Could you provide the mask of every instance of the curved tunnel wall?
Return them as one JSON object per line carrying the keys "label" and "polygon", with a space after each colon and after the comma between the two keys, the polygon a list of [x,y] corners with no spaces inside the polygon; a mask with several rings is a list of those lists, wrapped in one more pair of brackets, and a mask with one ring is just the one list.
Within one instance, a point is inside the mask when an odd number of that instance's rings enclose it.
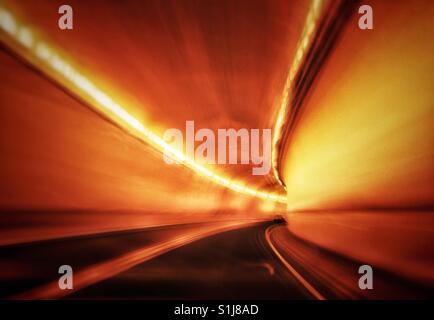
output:
{"label": "curved tunnel wall", "polygon": [[0,116],[2,123],[0,130],[0,151],[2,155],[0,195],[1,233],[0,245],[59,237],[63,237],[168,224],[210,221],[217,221],[244,215],[245,209],[250,209],[251,218],[264,213],[259,203],[248,197],[229,192],[180,165],[166,165],[162,155],[114,125],[100,117],[49,81],[23,65],[14,57],[0,51],[0,79],[2,83],[0,90]]}
{"label": "curved tunnel wall", "polygon": [[[97,114],[56,77],[46,78],[40,61],[27,66],[5,29],[18,22],[20,34],[24,25],[35,37],[32,49],[36,48],[37,39],[42,40],[75,68],[96,83],[98,87],[123,104],[128,112],[162,137],[165,128],[183,129],[187,120],[195,119],[198,128],[243,127],[261,128],[268,113],[254,104],[269,106],[279,86],[273,84],[283,82],[282,65],[286,65],[301,30],[308,5],[306,1],[268,3],[260,0],[245,7],[246,1],[226,1],[214,6],[187,1],[169,3],[133,0],[119,6],[108,6],[102,1],[70,1],[75,10],[76,27],[73,32],[65,32],[57,27],[59,1],[22,2],[10,1],[2,2],[0,59],[0,139],[1,167],[0,204],[2,244],[166,224],[266,217],[275,210],[284,210],[284,206],[269,199],[261,200],[224,188],[181,165],[166,165],[160,153]],[[273,186],[262,176],[251,176],[248,166],[228,166],[214,169],[230,180],[241,180],[249,187],[274,192]],[[252,27],[260,29],[263,36],[251,31]],[[222,38],[228,46],[221,46]]]}
{"label": "curved tunnel wall", "polygon": [[288,141],[282,165],[288,196],[289,227],[296,235],[336,252],[417,280],[434,282],[433,265],[434,242],[432,209],[434,201],[434,93],[433,22],[434,3],[426,1],[412,5],[411,1],[370,1],[374,11],[374,30],[359,30],[357,14],[352,18],[322,69],[302,107],[302,111]]}

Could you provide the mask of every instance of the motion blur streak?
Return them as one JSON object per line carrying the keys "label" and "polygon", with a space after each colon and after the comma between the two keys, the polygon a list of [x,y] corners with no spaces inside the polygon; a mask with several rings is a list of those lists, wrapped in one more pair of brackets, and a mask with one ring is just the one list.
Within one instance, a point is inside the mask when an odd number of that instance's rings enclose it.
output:
{"label": "motion blur streak", "polygon": [[[283,226],[274,226],[267,229],[267,240],[278,252],[280,260],[301,275],[317,292],[321,292],[321,296],[330,299],[344,298],[349,299],[398,299],[405,297],[409,299],[426,298],[432,295],[429,291],[425,292],[420,292],[420,286],[416,286],[411,282],[407,282],[402,278],[386,273],[382,270],[374,266],[374,286],[375,290],[360,290],[358,283],[360,275],[357,271],[362,263],[362,262],[340,255],[332,254],[328,251],[310,242],[304,241],[298,237],[288,233],[287,227]],[[318,223],[317,229],[312,231],[320,231],[321,229]],[[331,232],[337,233],[339,230],[334,229]],[[333,237],[331,233],[326,237]],[[360,236],[364,231],[360,230]],[[377,240],[381,240],[380,234]],[[396,256],[394,258],[400,258]]]}
{"label": "motion blur streak", "polygon": [[[434,2],[426,0],[364,1],[374,9],[374,30],[359,30],[359,1],[339,0],[183,0],[67,1],[74,10],[74,30],[61,30],[58,26],[60,0],[0,0],[0,297],[92,299],[96,298],[191,299],[300,299],[433,297],[434,283],[434,135],[434,54]],[[187,120],[193,120],[197,128],[273,129],[272,172],[264,176],[251,175],[252,163],[241,165],[200,165],[161,138],[168,128],[183,129]],[[59,265],[72,265],[76,289],[67,295],[57,289]],[[374,290],[360,290],[358,268],[365,263],[374,268]],[[167,165],[161,152],[169,151],[182,165]],[[237,145],[239,156],[247,151]]]}
{"label": "motion blur streak", "polygon": [[283,163],[283,174],[288,193],[289,229],[303,238],[355,259],[380,266],[387,270],[426,283],[434,284],[433,262],[434,226],[433,204],[434,194],[434,103],[434,41],[434,3],[430,1],[369,1],[375,9],[375,25],[373,31],[363,31],[358,28],[357,14],[352,18],[327,60],[306,99],[300,114],[289,136]]}
{"label": "motion blur streak", "polygon": [[285,124],[285,120],[287,117],[288,110],[287,110],[293,84],[296,74],[299,70],[300,66],[312,40],[312,36],[314,32],[322,9],[324,4],[324,0],[313,0],[307,16],[304,28],[296,50],[295,57],[289,69],[285,83],[282,95],[277,107],[277,115],[275,119],[273,138],[273,144],[272,167],[274,176],[279,183],[284,185],[278,172],[278,150],[283,128]]}
{"label": "motion blur streak", "polygon": [[96,110],[130,132],[133,135],[148,143],[161,152],[165,151],[168,156],[192,169],[197,173],[233,191],[260,198],[285,203],[285,197],[279,194],[261,191],[245,186],[243,182],[232,181],[228,178],[220,175],[197,163],[182,152],[166,142],[131,114],[127,112],[125,108],[113,100],[109,95],[102,91],[90,80],[59,55],[54,47],[36,38],[28,28],[23,26],[9,11],[0,7],[0,25],[3,30],[10,38],[0,35],[0,40],[6,43],[17,53],[38,69],[57,81],[63,86],[86,102]]}
{"label": "motion blur streak", "polygon": [[[202,222],[210,220],[226,220],[230,211],[238,211],[230,216],[232,220],[240,217],[240,209],[250,208],[259,214],[264,211],[261,204],[255,203],[254,198],[227,192],[213,183],[206,184],[203,179],[179,166],[164,166],[161,155],[128,134],[99,117],[47,81],[24,66],[7,54],[0,52],[0,68],[2,104],[0,111],[1,118],[4,122],[0,129],[2,161],[1,172],[2,179],[0,203],[2,208],[0,224],[0,245],[7,245],[105,232],[179,223]],[[275,209],[274,202],[266,202],[269,211]]]}
{"label": "motion blur streak", "polygon": [[270,233],[272,227],[268,227],[270,228],[267,228],[265,233],[266,239],[269,245],[278,258],[279,258],[284,265],[297,279],[316,299],[321,300],[325,300],[324,296],[320,293],[295,269],[289,264],[287,260],[282,256],[278,250],[274,245],[271,239]]}
{"label": "motion blur streak", "polygon": [[[211,235],[239,228],[253,225],[258,222],[247,221],[249,222],[218,223],[210,226],[205,226],[196,230],[188,232],[178,232],[181,233],[168,239],[140,249],[128,253],[123,255],[118,258],[95,265],[79,272],[74,275],[74,289],[79,290],[96,283],[112,277],[139,264],[151,259],[168,251],[188,244],[192,242]],[[73,292],[69,290],[59,290],[58,281],[53,282],[38,288],[33,289],[28,292],[13,298],[16,299],[48,299],[61,298]]]}

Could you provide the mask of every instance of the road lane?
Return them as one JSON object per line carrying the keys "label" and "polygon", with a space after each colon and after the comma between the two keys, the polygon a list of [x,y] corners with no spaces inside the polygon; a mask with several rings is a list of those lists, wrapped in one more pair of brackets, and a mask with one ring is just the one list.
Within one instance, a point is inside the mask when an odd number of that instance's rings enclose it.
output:
{"label": "road lane", "polygon": [[116,274],[146,260],[175,248],[207,236],[220,232],[254,224],[258,220],[248,219],[244,220],[232,220],[207,223],[193,223],[143,229],[139,230],[88,235],[89,236],[74,237],[0,247],[0,296],[4,297],[27,298],[59,298],[72,292],[59,290],[57,286],[59,266],[66,264],[72,266],[74,271],[74,287],[78,289]]}
{"label": "road lane", "polygon": [[[434,297],[434,290],[426,284],[412,281],[386,271],[372,263],[364,261],[356,261],[344,256],[333,253],[312,243],[307,242],[297,237],[288,230],[287,226],[270,226],[266,231],[268,243],[289,268],[291,273],[295,272],[302,278],[302,282],[306,283],[323,297],[327,299],[425,299]],[[361,290],[358,285],[361,276],[358,272],[360,266],[366,264],[371,265],[373,269],[373,290]]]}
{"label": "road lane", "polygon": [[[375,274],[374,284],[375,290],[360,290],[357,285],[359,275],[356,271],[361,263],[329,252],[293,236],[284,225],[277,225],[271,222],[245,221],[220,222],[210,223],[193,223],[91,235],[0,247],[0,296],[6,298],[26,298],[43,299],[47,298],[88,299],[106,298],[111,299],[330,299],[387,299],[405,296],[409,298],[424,298],[432,296],[432,290],[387,273],[374,266]],[[61,264],[70,264],[74,270],[74,290],[59,290],[57,286],[59,275],[57,271]]]}
{"label": "road lane", "polygon": [[298,280],[291,276],[270,250],[265,240],[264,233],[270,223],[263,223],[258,225],[226,232],[203,239],[169,252],[121,273],[116,276],[79,291],[69,296],[71,298],[89,299],[100,298],[167,299],[313,299],[312,295],[302,286]]}

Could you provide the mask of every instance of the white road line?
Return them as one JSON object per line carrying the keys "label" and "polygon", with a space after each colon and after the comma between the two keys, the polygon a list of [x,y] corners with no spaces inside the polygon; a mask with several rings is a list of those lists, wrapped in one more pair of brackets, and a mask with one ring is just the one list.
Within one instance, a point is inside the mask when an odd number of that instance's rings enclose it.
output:
{"label": "white road line", "polygon": [[276,248],[273,244],[270,237],[271,231],[271,230],[275,227],[271,226],[266,229],[265,234],[266,239],[269,245],[275,254],[288,270],[316,299],[321,300],[326,300],[326,298],[313,287],[308,281],[289,264]]}

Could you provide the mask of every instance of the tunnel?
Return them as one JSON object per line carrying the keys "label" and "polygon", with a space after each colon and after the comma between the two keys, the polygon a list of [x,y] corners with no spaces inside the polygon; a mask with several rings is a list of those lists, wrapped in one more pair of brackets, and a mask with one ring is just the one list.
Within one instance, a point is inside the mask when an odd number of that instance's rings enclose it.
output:
{"label": "tunnel", "polygon": [[[66,11],[59,10],[64,1],[4,1],[0,1],[0,298],[5,299],[319,299],[432,299],[434,295],[434,122],[434,5],[433,1],[261,0],[185,0],[69,1]],[[69,266],[74,274],[74,287],[60,286],[60,266]],[[370,27],[361,28],[361,19],[371,19]],[[363,269],[373,273],[373,281],[367,281]]]}

